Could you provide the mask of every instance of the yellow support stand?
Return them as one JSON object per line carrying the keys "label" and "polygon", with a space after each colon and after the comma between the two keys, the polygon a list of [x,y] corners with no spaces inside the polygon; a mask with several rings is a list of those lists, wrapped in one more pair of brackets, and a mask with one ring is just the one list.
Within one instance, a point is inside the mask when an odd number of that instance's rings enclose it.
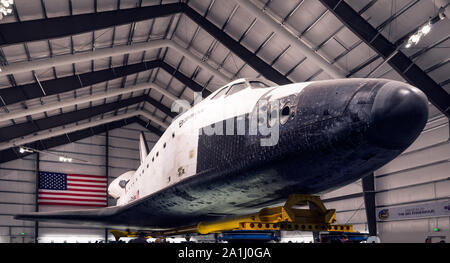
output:
{"label": "yellow support stand", "polygon": [[[137,237],[139,236],[139,232],[136,232],[124,231],[109,229],[110,233],[112,233],[116,240],[117,241],[122,237]],[[144,236],[147,238],[151,238],[152,237],[148,235]]]}
{"label": "yellow support stand", "polygon": [[[222,231],[243,230],[263,230],[310,231],[314,232],[321,231],[332,231],[353,232],[353,227],[350,225],[336,225],[336,213],[335,209],[326,209],[320,197],[310,195],[296,194],[289,197],[284,206],[261,209],[258,213],[234,218],[226,218],[220,221],[204,222],[200,222],[197,226],[197,232],[201,234],[217,233]],[[310,205],[311,204],[316,209],[299,209],[298,207]]]}
{"label": "yellow support stand", "polygon": [[[273,230],[296,231],[309,231],[313,232],[326,231],[353,232],[353,225],[340,225],[336,224],[336,213],[335,209],[326,209],[322,201],[319,196],[299,194],[294,194],[289,197],[284,206],[265,208],[261,209],[258,213],[242,216],[234,217],[229,217],[216,221],[201,222],[194,226],[176,229],[160,232],[153,232],[150,236],[166,236],[193,233],[207,234],[212,233],[219,233],[224,231],[243,230]],[[139,234],[135,232],[124,232],[117,230],[110,230],[117,240],[121,237],[135,237]],[[314,208],[302,209],[297,207],[309,206]]]}

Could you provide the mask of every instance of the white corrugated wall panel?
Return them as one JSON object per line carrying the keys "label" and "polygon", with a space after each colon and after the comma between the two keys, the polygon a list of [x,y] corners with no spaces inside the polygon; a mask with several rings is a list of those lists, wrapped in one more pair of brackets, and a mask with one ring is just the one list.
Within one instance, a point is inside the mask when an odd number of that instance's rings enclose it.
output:
{"label": "white corrugated wall panel", "polygon": [[[450,199],[450,151],[448,118],[439,113],[434,106],[430,106],[430,118],[424,130],[415,142],[400,156],[375,172],[376,203],[377,207],[388,208],[395,205],[410,206],[436,202],[440,200]],[[378,232],[382,242],[423,242],[427,236],[440,235],[450,237],[449,225],[450,217],[431,217],[421,219],[390,221],[377,223]],[[434,226],[439,226],[441,231],[436,233],[432,230]]]}

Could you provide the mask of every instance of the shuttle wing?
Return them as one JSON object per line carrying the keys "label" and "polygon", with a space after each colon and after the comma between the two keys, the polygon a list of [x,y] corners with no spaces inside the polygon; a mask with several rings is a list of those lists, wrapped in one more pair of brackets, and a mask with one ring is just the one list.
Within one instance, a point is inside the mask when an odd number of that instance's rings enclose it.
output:
{"label": "shuttle wing", "polygon": [[126,205],[118,206],[114,206],[95,209],[69,210],[46,212],[33,212],[16,214],[13,219],[46,222],[56,222],[65,223],[88,226],[118,228],[127,228],[145,230],[162,230],[167,228],[156,227],[154,223],[160,218],[154,215],[149,215],[150,218],[146,217],[142,210],[142,204],[141,200]]}
{"label": "shuttle wing", "polygon": [[113,218],[123,213],[124,208],[118,207],[107,207],[103,208],[97,209],[73,210],[56,211],[48,212],[34,212],[18,214],[14,216],[14,219],[22,220],[26,220],[48,222],[46,221],[55,222],[60,222],[73,223],[85,225],[96,226],[109,226],[107,225],[116,226],[118,222]]}

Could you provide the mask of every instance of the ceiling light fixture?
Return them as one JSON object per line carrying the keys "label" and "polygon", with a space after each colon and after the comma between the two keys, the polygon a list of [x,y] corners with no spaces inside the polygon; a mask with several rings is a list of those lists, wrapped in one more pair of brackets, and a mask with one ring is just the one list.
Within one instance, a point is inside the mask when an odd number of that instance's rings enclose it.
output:
{"label": "ceiling light fixture", "polygon": [[421,32],[425,35],[429,33],[431,30],[431,25],[429,24],[424,25],[421,29]]}
{"label": "ceiling light fixture", "polygon": [[412,35],[409,39],[412,43],[416,44],[420,41],[421,35],[416,33],[417,34]]}
{"label": "ceiling light fixture", "polygon": [[431,20],[422,26],[418,28],[417,32],[410,36],[406,45],[405,44],[405,48],[409,48],[413,45],[417,45],[421,38],[426,35],[431,31],[432,27],[432,22]]}
{"label": "ceiling light fixture", "polygon": [[72,162],[72,158],[64,157],[65,156],[60,156],[59,159],[60,162]]}
{"label": "ceiling light fixture", "polygon": [[10,7],[14,4],[13,0],[0,0],[0,19],[1,19],[5,16],[12,13],[13,9]]}
{"label": "ceiling light fixture", "polygon": [[22,146],[19,147],[19,151],[21,154],[28,153],[38,153],[47,154],[60,157],[59,158],[59,161],[62,162],[69,162],[69,163],[75,160],[84,163],[90,163],[90,162],[79,158],[75,158],[63,156],[50,151],[44,151]]}
{"label": "ceiling light fixture", "polygon": [[32,149],[25,147],[19,147],[19,152],[22,154],[26,152],[28,153],[32,153],[34,152],[33,149]]}

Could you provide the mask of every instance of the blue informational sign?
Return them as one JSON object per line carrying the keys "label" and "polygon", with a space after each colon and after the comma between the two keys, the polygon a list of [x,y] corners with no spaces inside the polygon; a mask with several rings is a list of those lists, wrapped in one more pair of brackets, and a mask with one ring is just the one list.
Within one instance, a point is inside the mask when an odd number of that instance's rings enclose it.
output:
{"label": "blue informational sign", "polygon": [[377,221],[389,221],[409,219],[422,218],[431,217],[446,216],[450,216],[450,200],[445,201],[430,203],[420,204],[408,206],[394,207],[385,207],[377,209]]}

